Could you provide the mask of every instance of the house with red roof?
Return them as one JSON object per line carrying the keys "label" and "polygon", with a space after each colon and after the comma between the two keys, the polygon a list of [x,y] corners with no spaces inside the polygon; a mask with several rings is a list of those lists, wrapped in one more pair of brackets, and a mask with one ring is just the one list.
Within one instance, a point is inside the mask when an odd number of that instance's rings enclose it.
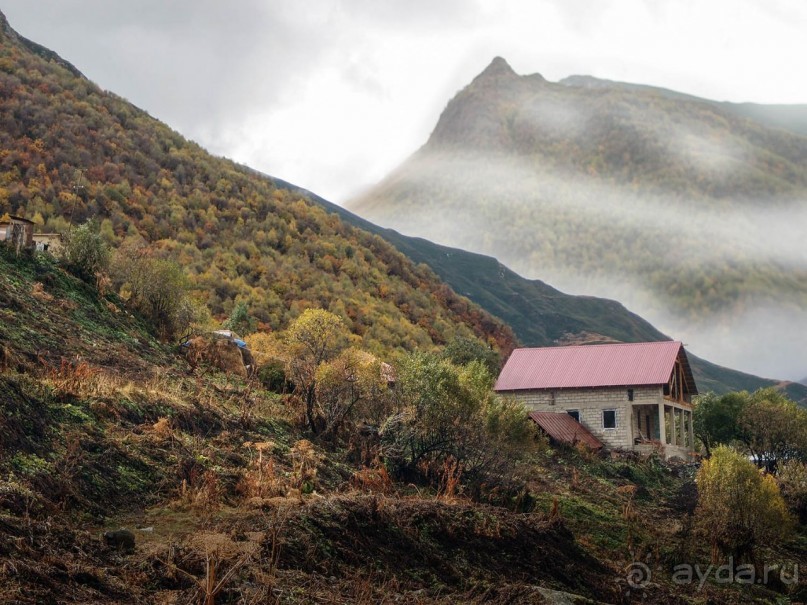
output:
{"label": "house with red roof", "polygon": [[[697,394],[697,388],[685,350],[681,342],[675,341],[515,349],[508,359],[495,385],[497,393],[513,396],[523,403],[535,421],[556,440],[571,442],[578,440],[590,443],[598,441],[608,448],[644,451],[660,450],[668,459],[675,456],[687,459],[695,448],[692,419],[692,397]],[[574,420],[561,422],[547,414],[565,414]]]}

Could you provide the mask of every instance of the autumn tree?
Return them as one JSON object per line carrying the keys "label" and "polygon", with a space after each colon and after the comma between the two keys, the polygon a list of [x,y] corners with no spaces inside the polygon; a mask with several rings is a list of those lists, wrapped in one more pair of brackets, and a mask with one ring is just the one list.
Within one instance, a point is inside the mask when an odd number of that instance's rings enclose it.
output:
{"label": "autumn tree", "polygon": [[170,339],[187,331],[191,325],[203,318],[205,309],[190,297],[188,279],[182,267],[172,259],[163,259],[154,257],[154,251],[142,242],[129,241],[116,251],[111,268],[113,282],[131,307],[151,322],[162,339]]}
{"label": "autumn tree", "polygon": [[498,352],[488,345],[475,338],[457,336],[448,343],[443,352],[443,356],[456,365],[465,365],[473,361],[481,361],[485,366],[492,375],[497,375],[501,369],[501,358]]}
{"label": "autumn tree", "polygon": [[781,463],[793,459],[807,460],[807,411],[788,399],[783,393],[773,388],[759,390],[748,396],[739,418],[740,440],[759,464],[774,473]]}
{"label": "autumn tree", "polygon": [[370,354],[351,347],[344,350],[334,360],[324,362],[318,366],[316,377],[316,413],[324,421],[323,435],[332,436],[347,421],[361,412],[367,417],[377,416],[379,411],[386,411],[386,403],[389,398],[387,383],[383,378],[380,361]]}
{"label": "autumn tree", "polygon": [[348,344],[348,331],[341,319],[334,314],[322,309],[306,309],[289,327],[286,333],[288,348],[288,374],[305,405],[306,417],[309,427],[314,434],[319,434],[323,430],[322,422],[317,413],[317,380],[320,366],[335,359]]}
{"label": "autumn tree", "polygon": [[698,503],[696,511],[696,523],[699,530],[711,542],[713,562],[717,562],[720,553],[733,557],[738,562],[753,560],[754,549],[760,544],[771,543],[785,536],[792,525],[792,521],[775,479],[771,475],[762,473],[741,453],[727,446],[718,446],[713,450],[711,458],[704,461],[696,477],[698,492]]}
{"label": "autumn tree", "polygon": [[695,402],[693,417],[693,430],[704,446],[707,457],[711,455],[711,449],[715,446],[721,444],[731,444],[739,438],[739,421],[740,415],[747,401],[747,392],[736,392],[718,395],[713,391],[699,397]]}
{"label": "autumn tree", "polygon": [[793,403],[781,392],[773,388],[764,388],[751,393],[744,391],[718,395],[710,392],[696,400],[693,422],[694,430],[703,443],[708,457],[714,445],[733,444],[746,450],[760,465],[775,473],[778,463],[791,459],[807,459],[807,411]]}
{"label": "autumn tree", "polygon": [[807,463],[795,460],[784,462],[779,469],[777,478],[779,482],[782,494],[791,511],[796,515],[802,524],[807,523]]}
{"label": "autumn tree", "polygon": [[291,387],[288,382],[286,373],[289,362],[287,349],[280,334],[260,331],[245,336],[245,340],[254,358],[257,369],[256,373],[260,381],[266,389],[277,393],[289,391]]}

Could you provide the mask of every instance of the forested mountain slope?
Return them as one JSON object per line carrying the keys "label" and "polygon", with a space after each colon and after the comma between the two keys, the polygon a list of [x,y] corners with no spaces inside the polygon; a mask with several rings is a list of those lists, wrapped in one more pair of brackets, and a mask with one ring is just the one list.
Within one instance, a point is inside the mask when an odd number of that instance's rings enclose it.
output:
{"label": "forested mountain slope", "polygon": [[165,256],[177,260],[192,277],[197,296],[218,318],[228,314],[236,302],[245,302],[264,329],[278,330],[308,307],[324,307],[344,318],[362,346],[384,356],[394,350],[428,348],[450,341],[455,335],[476,336],[506,352],[514,346],[513,334],[504,324],[450,290],[427,267],[417,267],[384,240],[349,225],[301,196],[275,186],[273,181],[225,159],[216,158],[124,100],[97,87],[52,52],[18,36],[2,18],[0,30],[0,211],[30,217],[46,231],[63,230],[71,220],[76,225],[90,218],[100,219],[103,236],[114,246],[131,237],[142,237]]}
{"label": "forested mountain slope", "polygon": [[[515,343],[512,332],[495,316],[509,323],[526,345],[547,345],[564,338],[601,337],[622,340],[654,340],[666,336],[614,301],[566,295],[541,282],[525,280],[488,258],[449,249],[382,229],[289,184],[212,156],[124,101],[97,88],[49,50],[22,40],[5,24],[0,75],[0,118],[3,122],[2,183],[0,187],[0,209],[39,219],[47,230],[64,228],[67,217],[77,223],[89,217],[100,217],[103,231],[113,244],[137,233],[158,246],[164,255],[178,259],[193,277],[198,296],[218,315],[227,314],[236,300],[244,300],[266,329],[279,329],[306,306],[323,306],[343,316],[366,347],[382,353],[443,343],[458,335],[473,333],[507,352]],[[757,388],[756,380],[704,372],[705,383],[721,391],[731,388]]]}

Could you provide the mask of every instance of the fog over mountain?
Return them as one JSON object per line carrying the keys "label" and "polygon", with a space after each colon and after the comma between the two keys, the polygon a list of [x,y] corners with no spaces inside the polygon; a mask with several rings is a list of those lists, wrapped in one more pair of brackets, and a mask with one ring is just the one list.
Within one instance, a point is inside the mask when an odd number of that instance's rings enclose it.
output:
{"label": "fog over mountain", "polygon": [[552,84],[539,75],[518,76],[503,59],[498,58],[448,104],[427,143],[379,185],[347,206],[373,221],[409,234],[494,256],[526,277],[542,279],[566,291],[616,298],[666,332],[685,341],[698,354],[758,374],[799,379],[807,367],[807,351],[800,339],[807,326],[807,248],[802,244],[807,217],[807,141],[802,131],[805,108],[772,108],[719,103],[666,90],[578,77]]}

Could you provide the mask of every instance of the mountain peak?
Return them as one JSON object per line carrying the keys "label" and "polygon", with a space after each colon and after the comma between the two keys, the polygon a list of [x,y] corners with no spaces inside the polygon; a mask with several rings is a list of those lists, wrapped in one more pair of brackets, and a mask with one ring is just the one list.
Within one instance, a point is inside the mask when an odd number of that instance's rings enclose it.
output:
{"label": "mountain peak", "polygon": [[496,56],[488,66],[477,76],[476,80],[496,78],[497,79],[502,78],[519,77],[516,73],[504,58]]}

